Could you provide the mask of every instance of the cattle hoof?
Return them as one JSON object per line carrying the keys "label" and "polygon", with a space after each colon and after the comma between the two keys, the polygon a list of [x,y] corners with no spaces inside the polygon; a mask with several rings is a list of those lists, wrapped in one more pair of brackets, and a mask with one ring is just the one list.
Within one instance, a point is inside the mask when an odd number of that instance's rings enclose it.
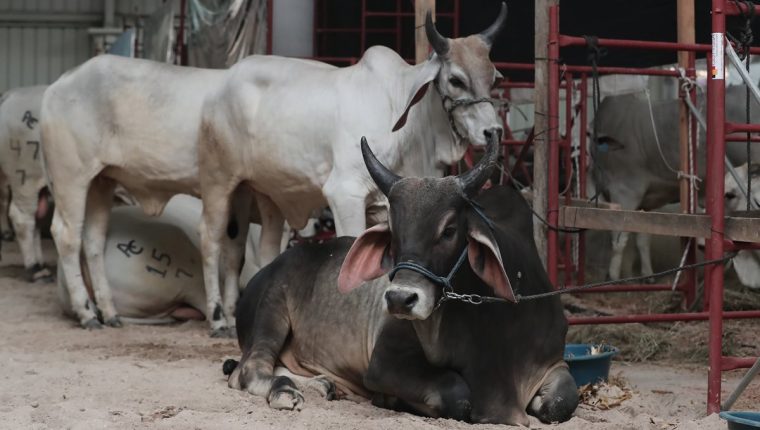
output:
{"label": "cattle hoof", "polygon": [[295,410],[300,411],[302,408],[305,400],[301,392],[296,387],[290,379],[281,375],[273,381],[272,387],[267,398],[269,404],[271,408],[279,410]]}
{"label": "cattle hoof", "polygon": [[88,330],[101,329],[103,328],[102,324],[99,322],[97,318],[92,318],[83,323],[82,322],[82,327]]}
{"label": "cattle hoof", "polygon": [[123,324],[119,316],[117,315],[107,320],[105,323],[107,326],[115,328],[119,328],[123,326]]}
{"label": "cattle hoof", "polygon": [[8,242],[11,242],[15,240],[15,234],[11,231],[4,231],[0,236],[0,240]]}
{"label": "cattle hoof", "polygon": [[236,338],[237,336],[235,327],[222,327],[217,329],[212,330],[210,336],[213,338]]}
{"label": "cattle hoof", "polygon": [[324,376],[319,376],[312,379],[312,384],[317,391],[327,400],[330,401],[338,399],[336,387],[334,383]]}

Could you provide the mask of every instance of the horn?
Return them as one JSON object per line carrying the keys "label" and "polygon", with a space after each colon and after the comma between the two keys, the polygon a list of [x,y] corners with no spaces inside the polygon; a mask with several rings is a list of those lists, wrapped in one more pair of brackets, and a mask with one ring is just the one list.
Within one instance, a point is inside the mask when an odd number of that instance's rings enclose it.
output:
{"label": "horn", "polygon": [[388,170],[375,156],[370,148],[364,135],[361,139],[361,149],[363,158],[368,171],[373,180],[384,195],[388,196],[389,193],[392,187],[401,177]]}
{"label": "horn", "polygon": [[507,12],[507,7],[505,2],[502,2],[500,12],[494,23],[485,30],[478,35],[482,38],[482,40],[488,45],[489,49],[498,35],[502,30],[506,22]]}
{"label": "horn", "polygon": [[486,149],[484,155],[472,169],[457,176],[457,180],[466,196],[471,197],[477,194],[480,189],[489,177],[498,160],[500,141],[501,138],[500,133],[492,132],[486,143]]}
{"label": "horn", "polygon": [[432,19],[432,14],[429,10],[426,15],[425,26],[426,37],[436,53],[441,57],[445,56],[449,50],[449,41],[438,32]]}

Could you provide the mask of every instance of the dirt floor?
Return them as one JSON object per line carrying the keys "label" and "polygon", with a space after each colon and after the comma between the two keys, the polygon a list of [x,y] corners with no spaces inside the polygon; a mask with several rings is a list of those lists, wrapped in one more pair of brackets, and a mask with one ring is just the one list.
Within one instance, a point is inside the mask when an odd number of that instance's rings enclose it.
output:
{"label": "dirt floor", "polygon": [[[263,399],[229,389],[221,372],[223,359],[238,356],[236,341],[208,338],[206,323],[191,322],[169,326],[133,326],[89,332],[80,329],[74,322],[63,317],[58,306],[54,284],[30,284],[21,280],[22,270],[15,245],[5,242],[0,269],[0,428],[18,429],[22,428],[89,429],[99,428],[258,429],[436,429],[490,429],[504,427],[484,425],[473,426],[459,422],[424,418],[374,408],[369,403],[344,400],[327,402],[314,391],[306,391],[306,406],[301,412],[281,412],[270,410]],[[561,425],[543,425],[535,421],[534,428],[581,429],[724,429],[727,425],[715,415],[705,417],[706,366],[702,359],[683,360],[677,357],[678,342],[669,342],[665,359],[630,363],[624,353],[612,366],[612,385],[602,387],[581,406],[572,420]],[[756,348],[760,324],[755,323],[728,327],[742,334],[744,349]],[[760,409],[760,381],[754,381],[735,409]],[[704,326],[691,326],[687,343],[697,343],[706,337]],[[743,372],[724,373],[724,390],[731,390]],[[576,332],[574,336],[598,338],[612,335],[607,332]],[[657,338],[679,337],[678,330],[661,328],[668,334]],[[46,241],[45,246],[52,259],[52,244]]]}

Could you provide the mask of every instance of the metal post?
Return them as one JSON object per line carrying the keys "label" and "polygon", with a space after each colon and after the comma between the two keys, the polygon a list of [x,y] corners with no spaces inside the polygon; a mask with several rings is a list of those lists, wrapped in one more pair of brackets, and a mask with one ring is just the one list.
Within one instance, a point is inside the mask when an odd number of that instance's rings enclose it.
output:
{"label": "metal post", "polygon": [[[546,220],[550,226],[558,226],[559,192],[558,186],[559,162],[559,139],[558,135],[559,93],[559,45],[558,41],[559,33],[559,6],[549,6],[548,66],[548,104],[547,125],[548,137],[547,141],[549,150],[547,178],[547,196],[548,200]],[[556,289],[558,283],[558,235],[556,230],[550,227],[547,231],[547,263],[549,279]]]}
{"label": "metal post", "polygon": [[[696,268],[688,271],[684,280],[685,302],[687,307],[691,307],[697,298],[696,296],[697,280],[697,273]],[[690,126],[689,156],[691,160],[692,169],[694,174],[698,171],[697,158],[698,127],[696,119],[692,118]],[[695,65],[696,55],[694,52],[689,52],[686,71],[686,75],[689,79],[696,80],[696,69]],[[693,182],[689,180],[689,191],[688,206],[690,213],[695,211],[696,205],[696,190]],[[688,251],[686,264],[692,264],[696,262],[696,241],[692,240]],[[694,87],[688,96],[691,100],[692,104],[696,105],[697,99],[697,91]]]}
{"label": "metal post", "polygon": [[[565,167],[565,181],[566,185],[565,204],[570,206],[572,199],[571,185],[572,181],[572,145],[573,113],[572,98],[573,100],[573,77],[572,73],[567,73],[564,78],[565,84],[565,137],[563,141],[563,156]],[[573,258],[572,235],[566,234],[564,237],[564,285],[570,285],[575,268]]]}
{"label": "metal post", "polygon": [[[273,0],[267,0],[266,6],[267,8],[267,29],[266,50],[266,54],[271,56],[273,47],[273,17],[274,13],[273,4]],[[316,50],[311,54],[316,56]],[[314,35],[316,41],[316,31]],[[181,0],[184,2],[185,0]],[[315,27],[316,30],[316,24]]]}
{"label": "metal post", "polygon": [[[579,197],[585,200],[587,197],[587,153],[587,138],[586,129],[588,118],[587,119],[588,111],[587,74],[581,74],[580,91],[580,101],[581,105],[579,139]],[[585,232],[582,231],[577,234],[578,246],[578,266],[576,280],[577,284],[581,285],[585,283]]]}
{"label": "metal post", "polygon": [[[711,236],[706,243],[706,259],[717,259],[723,257],[724,203],[724,184],[725,126],[725,102],[724,59],[725,29],[724,0],[712,0],[712,55],[708,55],[712,61],[708,83],[707,176],[707,197],[706,201],[707,211],[711,218]],[[718,264],[706,267],[705,289],[709,294],[709,328],[709,360],[707,409],[708,413],[716,413],[720,411],[721,388],[722,341],[723,267]]]}

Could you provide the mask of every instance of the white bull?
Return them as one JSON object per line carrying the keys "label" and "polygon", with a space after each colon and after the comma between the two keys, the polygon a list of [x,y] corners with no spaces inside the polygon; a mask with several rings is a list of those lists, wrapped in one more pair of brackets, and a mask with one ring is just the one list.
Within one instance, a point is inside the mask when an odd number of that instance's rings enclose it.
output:
{"label": "white bull", "polygon": [[[375,144],[374,151],[384,164],[397,173],[422,176],[440,176],[445,166],[460,159],[468,142],[484,145],[488,136],[502,131],[501,121],[490,99],[490,92],[500,76],[488,57],[492,41],[506,21],[506,6],[502,5],[501,13],[492,26],[481,34],[458,39],[446,39],[438,33],[428,13],[425,26],[427,37],[435,51],[428,61],[411,67],[392,50],[382,47],[370,48],[355,66],[339,68],[316,62],[274,57],[249,57],[232,67],[225,85],[216,89],[205,101],[202,116],[200,174],[204,211],[201,231],[204,250],[204,273],[207,286],[216,283],[220,250],[228,250],[230,227],[238,219],[246,219],[251,198],[255,199],[262,221],[261,251],[263,263],[269,262],[278,254],[283,220],[295,228],[303,227],[311,211],[329,204],[334,216],[337,235],[358,235],[366,229],[368,208],[384,206],[385,199],[370,178],[364,166],[359,145],[362,135]],[[225,299],[223,311],[231,326],[234,302]],[[220,299],[209,296],[209,306],[221,306]],[[224,331],[224,321],[219,321],[211,327]]]}
{"label": "white bull", "polygon": [[[655,210],[667,204],[677,202],[679,198],[679,180],[677,172],[679,165],[678,132],[678,118],[679,100],[669,100],[651,103],[647,96],[630,94],[606,97],[600,105],[595,118],[599,144],[591,147],[594,157],[594,163],[591,169],[594,184],[606,200],[620,204],[624,210]],[[726,91],[726,118],[732,121],[744,123],[745,87],[729,87]],[[609,267],[609,277],[616,280],[620,277],[623,255],[630,232],[612,232],[612,254]],[[653,274],[650,250],[650,235],[638,234],[636,238],[641,261],[641,271],[644,276]],[[740,142],[728,142],[726,152],[730,161],[736,165],[747,162],[745,144]],[[695,156],[698,178],[705,178],[705,133],[700,128],[698,152]],[[754,124],[760,121],[760,107],[753,101],[752,112]],[[760,153],[756,147],[752,147],[752,160],[760,160]]]}
{"label": "white bull", "polygon": [[[253,188],[258,206],[251,219],[261,213],[263,264],[277,256],[284,217],[295,227],[302,227],[311,210],[329,202],[334,212],[339,234],[358,234],[365,229],[365,207],[381,200],[362,164],[358,144],[360,136],[367,135],[374,142],[389,142],[374,150],[385,164],[404,174],[429,175],[442,172],[443,166],[461,158],[467,143],[452,136],[452,128],[472,143],[485,143],[484,132],[501,132],[499,116],[487,98],[498,74],[488,57],[491,42],[507,18],[504,4],[496,22],[480,35],[451,40],[441,37],[430,20],[426,28],[436,52],[428,62],[412,67],[387,48],[370,48],[358,64],[342,69],[312,61],[258,56],[247,58],[228,70],[203,70],[108,56],[95,58],[60,78],[44,94],[42,114],[44,153],[57,207],[51,228],[72,299],[72,307],[84,327],[99,327],[93,302],[88,299],[79,262],[80,250],[84,251],[97,304],[107,325],[121,325],[113,303],[102,257],[111,197],[115,183],[121,183],[149,214],[159,214],[168,199],[175,193],[204,194],[204,226],[201,230],[204,277],[212,335],[232,334],[239,270]],[[219,255],[224,257],[224,308],[219,287]],[[405,124],[408,112],[408,124],[400,133],[390,134],[393,127]],[[230,219],[230,195],[238,188],[233,204],[234,218]],[[433,80],[437,90],[422,93]],[[409,112],[410,106],[419,101],[419,107]]]}
{"label": "white bull", "polygon": [[2,196],[3,206],[0,216],[5,217],[6,211],[7,191],[9,187],[11,199],[7,208],[8,214],[16,234],[28,280],[33,281],[41,280],[48,281],[52,280],[52,273],[44,264],[40,240],[40,231],[37,225],[37,218],[43,215],[48,200],[40,194],[47,184],[41,161],[40,134],[39,124],[41,100],[46,86],[36,86],[16,89],[6,92],[0,100],[0,187],[4,192]]}
{"label": "white bull", "polygon": [[[140,208],[133,206],[124,206],[113,209],[107,235],[104,257],[107,277],[112,290],[114,305],[118,313],[130,322],[141,323],[157,323],[188,319],[204,319],[206,299],[201,266],[200,239],[197,227],[201,217],[202,204],[199,199],[185,195],[176,195],[169,201],[160,217],[146,216]],[[64,276],[59,273],[58,280],[59,299],[65,314],[76,317],[70,298]],[[253,258],[247,258],[243,272],[252,276],[258,271]],[[251,240],[248,245],[253,253],[256,244]],[[88,295],[92,298],[91,284],[87,281]],[[59,262],[59,272],[62,266]]]}

